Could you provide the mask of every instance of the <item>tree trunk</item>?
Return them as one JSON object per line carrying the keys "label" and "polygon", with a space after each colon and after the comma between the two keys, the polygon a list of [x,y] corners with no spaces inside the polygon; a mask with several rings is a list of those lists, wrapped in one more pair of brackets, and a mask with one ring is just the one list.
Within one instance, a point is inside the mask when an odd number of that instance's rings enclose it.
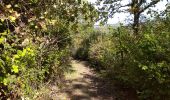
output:
{"label": "tree trunk", "polygon": [[133,31],[134,35],[138,35],[139,33],[139,23],[140,13],[135,13],[134,16],[133,27]]}

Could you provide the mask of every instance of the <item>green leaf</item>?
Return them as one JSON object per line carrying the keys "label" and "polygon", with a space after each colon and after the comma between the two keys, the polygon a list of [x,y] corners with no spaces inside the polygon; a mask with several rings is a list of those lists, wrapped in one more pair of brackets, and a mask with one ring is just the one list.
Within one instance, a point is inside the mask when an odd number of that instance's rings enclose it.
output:
{"label": "green leaf", "polygon": [[24,49],[21,55],[23,58],[26,54],[26,49]]}
{"label": "green leaf", "polygon": [[146,66],[142,66],[142,70],[147,70],[149,68]]}
{"label": "green leaf", "polygon": [[7,85],[8,82],[6,78],[3,79],[3,84],[6,85]]}
{"label": "green leaf", "polygon": [[0,61],[0,66],[3,65],[4,67],[5,63],[1,58]]}
{"label": "green leaf", "polygon": [[6,35],[11,32],[10,31],[9,29],[7,30],[6,30],[2,33],[0,33],[0,34],[5,35]]}
{"label": "green leaf", "polygon": [[17,73],[19,72],[18,67],[19,66],[13,65],[12,66],[12,72]]}
{"label": "green leaf", "polygon": [[18,59],[19,57],[20,59],[19,55],[14,55],[14,58]]}
{"label": "green leaf", "polygon": [[22,51],[20,50],[18,50],[17,53],[20,57],[22,55]]}
{"label": "green leaf", "polygon": [[32,3],[37,3],[39,1],[37,0],[31,0]]}
{"label": "green leaf", "polygon": [[4,22],[5,20],[5,18],[1,18],[0,21]]}
{"label": "green leaf", "polygon": [[9,16],[9,18],[11,22],[15,22],[16,18],[13,16]]}
{"label": "green leaf", "polygon": [[5,38],[3,37],[0,38],[0,43],[4,42]]}

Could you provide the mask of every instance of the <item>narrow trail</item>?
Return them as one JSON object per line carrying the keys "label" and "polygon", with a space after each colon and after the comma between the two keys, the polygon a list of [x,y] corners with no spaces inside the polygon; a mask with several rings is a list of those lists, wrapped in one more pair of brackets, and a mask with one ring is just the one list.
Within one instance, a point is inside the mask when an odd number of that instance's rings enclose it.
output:
{"label": "narrow trail", "polygon": [[[58,99],[55,100],[121,100],[123,100],[122,99],[117,98],[121,96],[127,97],[124,95],[117,95],[118,92],[122,94],[119,90],[116,89],[114,85],[109,84],[100,78],[96,75],[95,71],[92,70],[89,66],[87,62],[83,61],[72,60],[72,64],[71,64],[73,68],[74,72],[71,73],[66,75],[66,81],[62,84],[65,84],[64,89],[60,92],[62,93],[58,94]],[[126,97],[124,100],[135,100],[132,98],[128,99]],[[129,98],[130,95],[128,93],[128,98]]]}

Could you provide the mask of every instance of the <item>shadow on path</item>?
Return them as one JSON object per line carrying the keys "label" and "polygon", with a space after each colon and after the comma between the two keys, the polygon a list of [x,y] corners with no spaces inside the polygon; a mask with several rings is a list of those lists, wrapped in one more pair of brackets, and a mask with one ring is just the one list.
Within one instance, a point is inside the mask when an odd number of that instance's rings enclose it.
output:
{"label": "shadow on path", "polygon": [[[75,61],[75,59],[72,63],[73,68],[75,71],[74,73],[67,75],[66,76],[66,81],[64,82],[65,86],[63,87],[65,87],[62,91],[66,96],[67,94],[67,100],[137,100],[134,95],[133,92],[128,91],[130,90],[125,89],[115,88],[117,87],[112,84],[111,84],[105,80],[98,77],[97,76],[93,70],[89,68],[87,62],[79,61]],[[62,98],[58,100],[63,100]]]}

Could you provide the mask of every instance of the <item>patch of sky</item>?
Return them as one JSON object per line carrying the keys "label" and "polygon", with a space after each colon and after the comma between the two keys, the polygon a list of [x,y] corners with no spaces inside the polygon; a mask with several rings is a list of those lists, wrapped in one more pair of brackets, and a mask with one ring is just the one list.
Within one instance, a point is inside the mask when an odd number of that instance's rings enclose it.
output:
{"label": "patch of sky", "polygon": [[[130,21],[132,17],[129,13],[117,13],[111,18],[109,18],[107,24],[111,24],[112,25],[120,23],[127,23],[127,21]],[[163,0],[157,4],[155,5],[157,6],[150,8],[153,10],[160,12],[166,9],[166,6],[167,2],[170,2],[166,0]],[[143,16],[146,16],[143,18],[148,18],[152,19],[150,15],[147,14],[148,10],[147,9],[144,13],[143,11]],[[132,0],[122,0],[122,4],[127,4]],[[89,0],[87,1],[95,5],[95,2],[98,0]],[[99,22],[96,22],[96,25],[99,25]],[[148,2],[151,2],[151,0],[148,0]],[[96,8],[97,10],[97,7]]]}

